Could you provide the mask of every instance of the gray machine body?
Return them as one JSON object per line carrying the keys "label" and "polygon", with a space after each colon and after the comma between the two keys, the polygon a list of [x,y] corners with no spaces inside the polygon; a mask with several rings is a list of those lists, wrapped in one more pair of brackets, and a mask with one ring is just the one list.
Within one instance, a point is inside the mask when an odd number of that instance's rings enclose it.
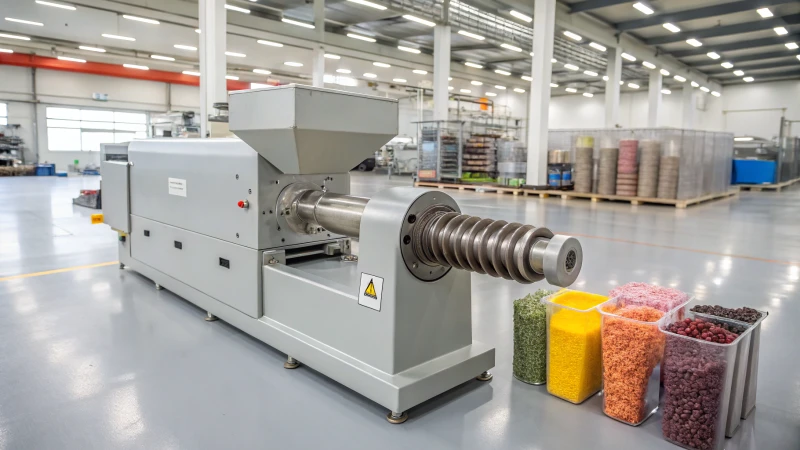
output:
{"label": "gray machine body", "polygon": [[[311,251],[313,258],[289,258],[290,253],[343,241],[343,236],[330,233],[299,234],[290,230],[277,207],[281,191],[297,182],[309,183],[330,192],[349,194],[349,168],[397,133],[396,101],[299,87],[231,94],[231,129],[253,127],[242,133],[248,142],[237,139],[157,139],[130,142],[127,162],[102,162],[105,222],[126,238],[119,243],[121,262],[214,315],[391,410],[401,412],[471,379],[494,366],[494,348],[472,340],[470,280],[466,271],[453,270],[435,282],[423,282],[409,273],[401,254],[401,226],[410,207],[418,202],[456,203],[445,194],[412,188],[396,188],[383,191],[368,202],[361,223],[357,263]],[[327,130],[315,116],[330,109],[337,101],[359,110],[367,122],[364,133],[342,122]],[[275,118],[259,125],[248,124],[235,112],[244,110],[245,103],[251,110],[261,103],[286,112],[291,121]],[[324,172],[312,157],[314,148],[323,153],[343,146],[346,138],[358,144],[333,165],[337,172]],[[368,307],[363,301],[366,278],[380,289]],[[298,155],[281,158],[273,156],[293,150]],[[282,171],[264,155],[279,158]],[[324,130],[330,137],[331,148],[323,145]],[[289,102],[292,107],[281,108],[274,103]],[[239,207],[239,201],[247,201],[248,208]],[[299,145],[303,138],[314,142]]]}

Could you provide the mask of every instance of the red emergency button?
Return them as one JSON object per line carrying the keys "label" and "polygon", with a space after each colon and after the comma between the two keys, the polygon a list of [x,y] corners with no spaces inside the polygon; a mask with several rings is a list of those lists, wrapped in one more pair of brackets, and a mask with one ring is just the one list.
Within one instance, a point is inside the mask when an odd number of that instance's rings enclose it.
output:
{"label": "red emergency button", "polygon": [[246,200],[240,200],[237,204],[239,208],[245,209],[249,208],[249,202]]}

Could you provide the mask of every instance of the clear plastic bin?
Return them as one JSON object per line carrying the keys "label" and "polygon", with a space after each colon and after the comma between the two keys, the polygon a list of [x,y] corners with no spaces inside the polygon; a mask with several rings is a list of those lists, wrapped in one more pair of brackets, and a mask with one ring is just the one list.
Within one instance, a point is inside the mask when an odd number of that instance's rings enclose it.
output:
{"label": "clear plastic bin", "polygon": [[514,301],[514,326],[513,369],[514,377],[523,382],[535,385],[540,385],[546,383],[546,308],[541,299],[553,293],[550,291],[538,290],[533,294]]}
{"label": "clear plastic bin", "polygon": [[744,391],[744,395],[742,403],[741,418],[745,420],[755,407],[757,387],[757,381],[759,357],[761,322],[766,319],[769,313],[765,311],[759,311],[762,315],[760,319],[751,327],[751,340],[748,358]]}
{"label": "clear plastic bin", "polygon": [[575,404],[581,403],[602,389],[601,340],[600,336],[601,316],[595,307],[609,299],[606,296],[564,289],[544,299],[547,309],[547,386],[550,394]]}
{"label": "clear plastic bin", "polygon": [[638,426],[657,411],[659,403],[660,373],[660,364],[663,356],[665,336],[659,329],[658,325],[665,313],[649,305],[645,301],[620,297],[616,297],[600,305],[598,309],[602,315],[602,326],[601,330],[603,375],[603,411],[607,416],[630,425]]}
{"label": "clear plastic bin", "polygon": [[[662,434],[665,439],[684,448],[704,450],[720,450],[724,448],[727,417],[735,369],[737,352],[741,341],[748,333],[744,333],[728,344],[716,343],[684,336],[667,331],[667,327],[677,320],[677,310],[659,321],[659,329],[666,335],[664,356],[662,363],[664,390],[660,407],[662,411]],[[689,311],[682,311],[688,319],[700,318],[711,323],[738,326],[737,322],[709,316],[697,316]]]}

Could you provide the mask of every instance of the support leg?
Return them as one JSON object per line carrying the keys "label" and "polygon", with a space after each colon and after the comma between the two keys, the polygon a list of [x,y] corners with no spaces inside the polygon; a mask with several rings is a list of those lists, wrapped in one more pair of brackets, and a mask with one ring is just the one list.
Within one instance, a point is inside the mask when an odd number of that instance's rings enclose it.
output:
{"label": "support leg", "polygon": [[485,371],[479,375],[476,379],[480,381],[488,381],[492,379],[494,377],[493,376],[490,371]]}
{"label": "support leg", "polygon": [[401,424],[405,422],[408,418],[407,412],[398,413],[400,412],[391,411],[391,412],[387,414],[387,419],[390,423],[395,424]]}
{"label": "support leg", "polygon": [[158,290],[163,290],[164,288],[160,284],[156,283],[155,284],[155,289]]}
{"label": "support leg", "polygon": [[120,270],[125,269],[125,264],[121,262],[120,261],[119,268],[122,269]]}
{"label": "support leg", "polygon": [[204,320],[208,322],[218,321],[218,317],[214,315],[209,312],[207,312],[207,316]]}
{"label": "support leg", "polygon": [[287,356],[287,360],[284,364],[284,368],[287,369],[293,369],[298,368],[300,364],[297,360],[290,356]]}

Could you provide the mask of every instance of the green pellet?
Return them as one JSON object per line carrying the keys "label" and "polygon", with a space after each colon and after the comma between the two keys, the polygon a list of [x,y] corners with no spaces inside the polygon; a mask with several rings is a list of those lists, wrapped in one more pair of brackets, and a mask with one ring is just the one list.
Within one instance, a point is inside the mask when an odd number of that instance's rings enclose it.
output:
{"label": "green pellet", "polygon": [[530,294],[523,298],[514,301],[514,341],[513,372],[515,377],[524,382],[532,384],[544,384],[546,380],[546,307],[540,300],[553,293],[546,290],[537,290],[534,294]]}

